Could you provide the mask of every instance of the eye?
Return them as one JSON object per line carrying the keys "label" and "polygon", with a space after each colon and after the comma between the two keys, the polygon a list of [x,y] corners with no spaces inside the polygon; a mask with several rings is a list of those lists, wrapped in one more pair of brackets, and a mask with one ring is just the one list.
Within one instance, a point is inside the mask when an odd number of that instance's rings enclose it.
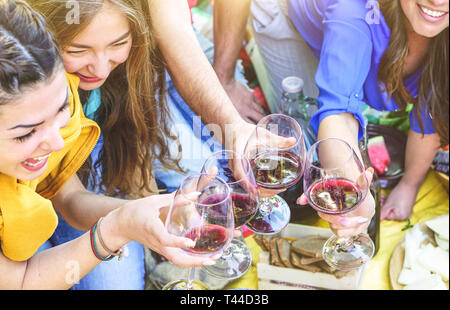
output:
{"label": "eye", "polygon": [[85,50],[73,51],[69,51],[69,50],[65,52],[68,54],[81,54],[87,51]]}
{"label": "eye", "polygon": [[58,112],[62,112],[67,109],[69,108],[69,102],[67,102],[61,107],[60,108]]}
{"label": "eye", "polygon": [[124,45],[125,45],[129,42],[128,41],[127,39],[126,41],[120,42],[113,45],[114,47],[118,47]]}
{"label": "eye", "polygon": [[31,137],[36,131],[34,128],[31,132],[23,136],[17,137],[13,139],[17,141],[17,142],[21,143],[25,141]]}

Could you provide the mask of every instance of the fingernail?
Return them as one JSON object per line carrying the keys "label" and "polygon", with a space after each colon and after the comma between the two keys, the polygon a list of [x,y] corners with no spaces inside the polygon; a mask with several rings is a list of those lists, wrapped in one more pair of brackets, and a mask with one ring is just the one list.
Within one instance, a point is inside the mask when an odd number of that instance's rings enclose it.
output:
{"label": "fingernail", "polygon": [[368,219],[363,217],[361,217],[356,220],[358,224],[359,223],[360,224],[368,222]]}
{"label": "fingernail", "polygon": [[344,218],[340,218],[342,219],[339,219],[339,224],[343,226],[349,226],[350,224],[348,220]]}
{"label": "fingernail", "polygon": [[186,242],[186,246],[187,248],[191,248],[195,247],[195,242],[192,240],[190,240]]}

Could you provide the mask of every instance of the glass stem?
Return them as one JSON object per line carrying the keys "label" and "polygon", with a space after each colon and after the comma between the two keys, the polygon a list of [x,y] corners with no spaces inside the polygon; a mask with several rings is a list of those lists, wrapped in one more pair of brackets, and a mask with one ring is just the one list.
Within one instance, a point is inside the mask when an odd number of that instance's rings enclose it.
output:
{"label": "glass stem", "polygon": [[233,245],[230,243],[228,247],[224,249],[224,250],[220,258],[223,260],[227,260],[231,258],[233,251]]}
{"label": "glass stem", "polygon": [[190,266],[188,276],[188,280],[186,285],[186,289],[189,290],[193,290],[193,284],[195,272],[195,268],[191,267]]}
{"label": "glass stem", "polygon": [[271,197],[260,198],[260,204],[259,209],[262,214],[267,214],[271,212],[272,210],[271,202],[270,199]]}
{"label": "glass stem", "polygon": [[353,242],[351,237],[342,237],[337,240],[337,244],[339,245],[340,250],[345,251],[349,251],[354,247]]}

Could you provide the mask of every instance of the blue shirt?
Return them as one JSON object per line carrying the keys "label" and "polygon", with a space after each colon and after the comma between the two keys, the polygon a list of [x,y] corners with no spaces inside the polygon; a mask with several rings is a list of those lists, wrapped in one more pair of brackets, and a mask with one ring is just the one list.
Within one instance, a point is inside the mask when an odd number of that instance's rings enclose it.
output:
{"label": "blue shirt", "polygon": [[[382,14],[370,1],[360,0],[288,0],[289,16],[297,30],[310,47],[312,51],[319,60],[315,81],[319,91],[318,101],[319,109],[311,120],[311,125],[317,133],[320,122],[327,116],[347,112],[352,113],[359,122],[359,139],[363,137],[364,120],[361,112],[366,103],[374,109],[392,111],[400,109],[394,99],[387,100],[388,96],[387,92],[383,92],[378,81],[378,70],[381,59],[388,45],[390,36],[390,30]],[[404,80],[404,85],[413,97],[417,98],[420,76],[422,68]],[[430,114],[425,104],[421,103],[420,107],[422,120],[425,134],[435,133],[435,131]],[[413,131],[421,133],[415,109],[410,114],[410,124]]]}

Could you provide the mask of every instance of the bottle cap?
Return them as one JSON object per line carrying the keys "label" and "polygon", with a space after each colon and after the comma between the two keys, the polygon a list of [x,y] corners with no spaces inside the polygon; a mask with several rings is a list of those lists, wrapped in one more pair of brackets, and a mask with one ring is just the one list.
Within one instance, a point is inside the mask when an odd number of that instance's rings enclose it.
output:
{"label": "bottle cap", "polygon": [[283,79],[282,83],[282,87],[283,91],[290,93],[294,93],[302,91],[304,85],[304,81],[300,78],[295,76],[291,76]]}

